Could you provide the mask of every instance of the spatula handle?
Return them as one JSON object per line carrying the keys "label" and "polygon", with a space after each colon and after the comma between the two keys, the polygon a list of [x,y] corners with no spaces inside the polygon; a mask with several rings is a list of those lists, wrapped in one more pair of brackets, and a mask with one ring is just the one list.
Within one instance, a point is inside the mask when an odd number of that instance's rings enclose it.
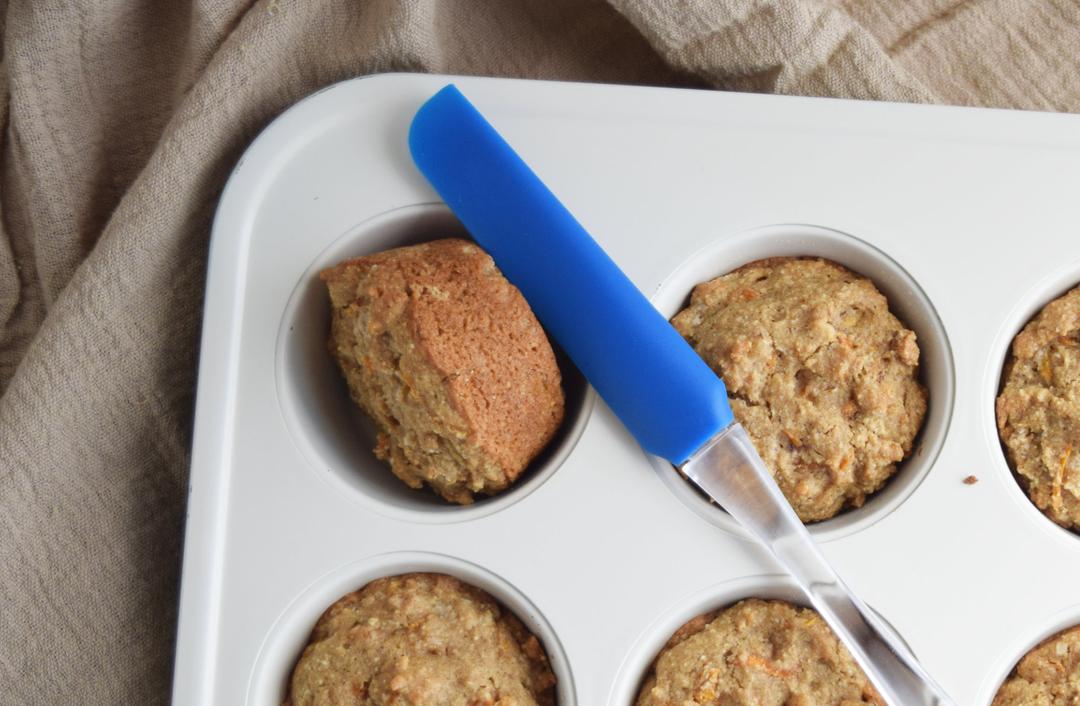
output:
{"label": "spatula handle", "polygon": [[723,383],[630,281],[573,216],[456,87],[449,84],[418,110],[411,126],[409,144],[415,163],[481,246],[489,252],[508,280],[520,289],[541,322],[645,449],[679,465],[733,420]]}

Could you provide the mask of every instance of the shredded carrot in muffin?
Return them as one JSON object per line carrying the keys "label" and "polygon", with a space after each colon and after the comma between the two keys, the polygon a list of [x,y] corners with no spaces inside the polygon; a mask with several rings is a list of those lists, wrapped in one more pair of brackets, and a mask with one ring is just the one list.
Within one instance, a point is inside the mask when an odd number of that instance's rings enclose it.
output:
{"label": "shredded carrot in muffin", "polygon": [[1067,466],[1068,461],[1071,455],[1072,445],[1067,445],[1060,458],[1060,465],[1054,481],[1051,499],[1051,504],[1055,511],[1061,511],[1062,505],[1062,493]]}
{"label": "shredded carrot in muffin", "polygon": [[740,660],[744,666],[764,672],[774,677],[785,679],[792,677],[794,673],[790,670],[784,669],[772,661],[756,655],[747,655]]}

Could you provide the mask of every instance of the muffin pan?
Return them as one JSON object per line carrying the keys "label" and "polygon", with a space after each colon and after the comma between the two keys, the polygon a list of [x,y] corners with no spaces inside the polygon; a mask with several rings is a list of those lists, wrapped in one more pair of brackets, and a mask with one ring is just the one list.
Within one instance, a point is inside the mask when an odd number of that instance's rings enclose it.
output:
{"label": "muffin pan", "polygon": [[898,316],[918,334],[930,411],[914,452],[890,483],[862,508],[811,527],[824,552],[854,589],[895,629],[961,706],[985,706],[1017,660],[1043,638],[1080,621],[1080,537],[1055,525],[1030,504],[1012,476],[997,438],[993,409],[1004,359],[1014,334],[1047,302],[1080,281],[1080,119],[1075,116],[645,88],[389,74],[336,84],[297,104],[268,127],[241,159],[222,197],[214,227],[208,276],[174,685],[174,704],[279,706],[294,662],[320,613],[337,598],[380,576],[419,570],[448,572],[493,594],[542,639],[553,663],[561,706],[628,706],[655,651],[689,617],[751,596],[799,599],[798,591],[724,513],[695,494],[666,463],[647,456],[566,362],[568,416],[559,436],[516,486],[498,496],[461,508],[405,487],[372,454],[370,429],[352,405],[326,348],[328,300],[315,272],[346,257],[464,232],[410,162],[405,135],[417,106],[453,80],[492,121],[664,314],[673,315],[695,284],[762,256],[826,256],[873,280]]}

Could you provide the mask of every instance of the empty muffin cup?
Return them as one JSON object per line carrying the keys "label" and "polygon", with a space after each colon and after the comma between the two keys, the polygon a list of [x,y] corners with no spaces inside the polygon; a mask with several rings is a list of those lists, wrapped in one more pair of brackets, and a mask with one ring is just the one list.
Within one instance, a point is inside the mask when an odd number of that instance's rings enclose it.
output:
{"label": "empty muffin cup", "polygon": [[586,424],[593,397],[590,388],[571,362],[554,346],[565,396],[564,418],[554,436],[511,486],[490,497],[481,496],[470,505],[453,505],[427,489],[411,489],[391,472],[389,464],[375,457],[376,426],[350,398],[347,385],[328,349],[330,306],[325,283],[319,279],[320,272],[350,258],[445,238],[468,238],[466,231],[443,204],[427,204],[402,208],[381,214],[349,230],[325,249],[305,271],[289,300],[277,335],[276,378],[282,415],[294,441],[317,474],[338,488],[381,513],[419,522],[454,522],[480,517],[521,500],[553,474],[572,449]]}

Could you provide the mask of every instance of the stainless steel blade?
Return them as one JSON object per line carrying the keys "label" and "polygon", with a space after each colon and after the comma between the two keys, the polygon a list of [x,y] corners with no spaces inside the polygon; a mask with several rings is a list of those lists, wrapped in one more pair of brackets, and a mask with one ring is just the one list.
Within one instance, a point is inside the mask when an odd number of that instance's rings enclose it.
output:
{"label": "stainless steel blade", "polygon": [[845,645],[889,706],[956,706],[928,674],[898,637],[851,592],[828,563],[769,473],[743,428],[734,423],[711,440],[680,467],[683,473],[718,503],[765,546],[798,582],[812,604]]}

